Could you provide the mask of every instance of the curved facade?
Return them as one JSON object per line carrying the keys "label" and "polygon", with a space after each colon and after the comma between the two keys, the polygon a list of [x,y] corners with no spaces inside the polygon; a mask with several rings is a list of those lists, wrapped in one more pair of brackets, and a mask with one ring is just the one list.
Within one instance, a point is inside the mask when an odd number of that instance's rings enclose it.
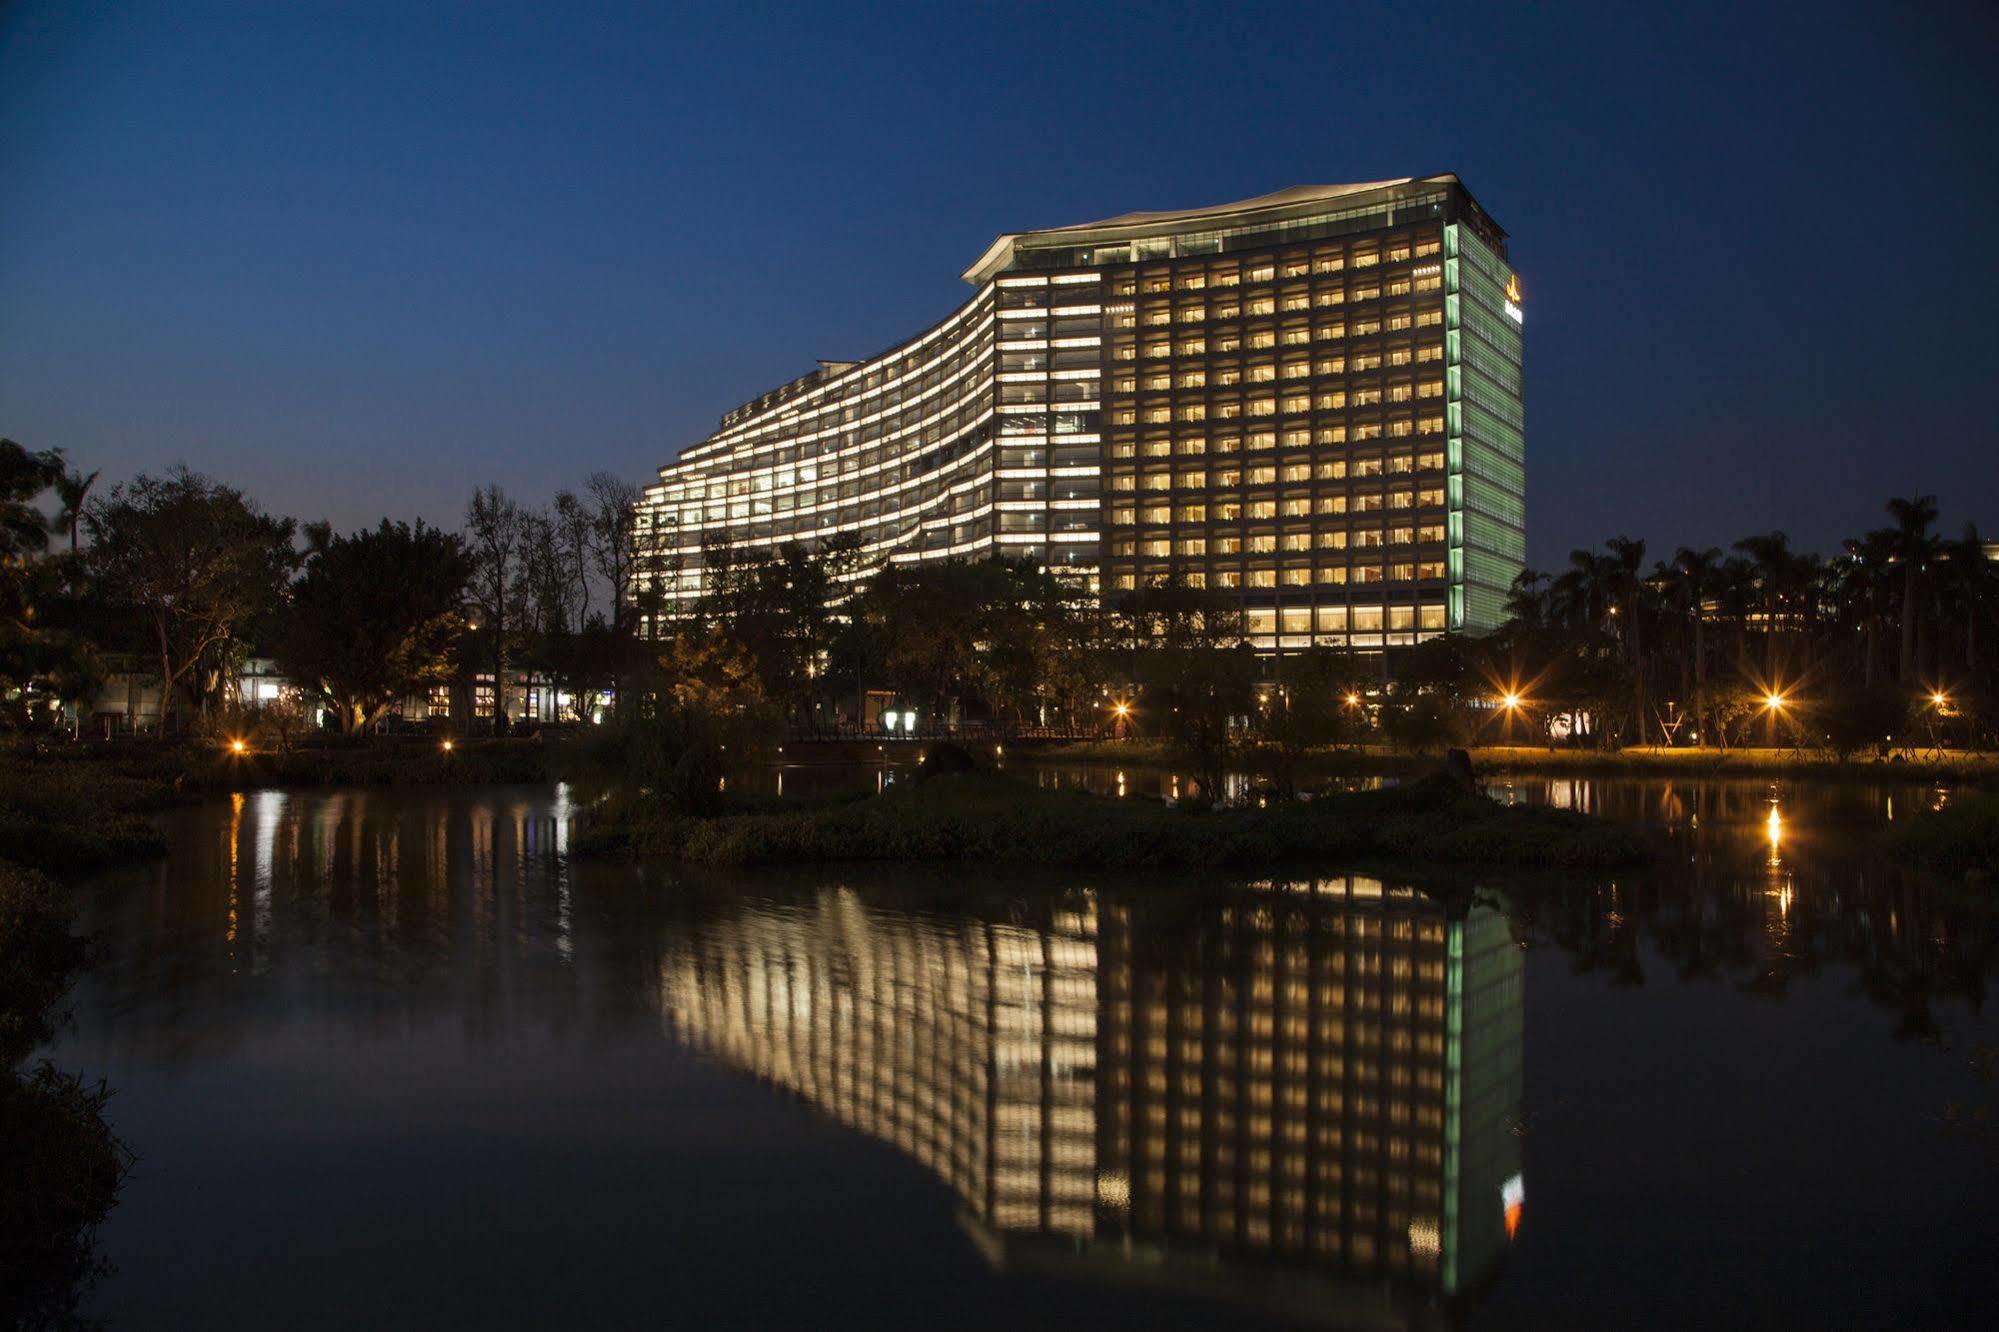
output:
{"label": "curved facade", "polygon": [[1448,630],[1484,630],[1502,622],[1508,585],[1523,563],[1525,473],[1520,285],[1505,257],[1505,236],[1452,175],[1345,186],[1299,187],[1239,203],[1174,213],[1134,213],[1096,223],[1000,236],[964,275],[978,294],[935,328],[865,363],[832,363],[725,415],[717,434],[687,449],[647,492],[640,517],[669,609],[701,594],[705,554],[855,535],[871,568],[883,562],[1000,555],[1037,560],[1105,599],[1171,575],[1239,601],[1252,643],[1269,651],[1324,645],[1367,651],[1406,646]]}
{"label": "curved facade", "polygon": [[1042,276],[989,283],[944,322],[864,363],[833,363],[729,412],[715,435],[686,450],[646,492],[639,517],[670,604],[700,595],[705,565],[717,545],[744,551],[847,535],[860,540],[864,564],[995,555],[1026,558],[1091,576],[1097,558],[1098,444],[1097,423],[1101,312],[1096,274],[1054,283]]}

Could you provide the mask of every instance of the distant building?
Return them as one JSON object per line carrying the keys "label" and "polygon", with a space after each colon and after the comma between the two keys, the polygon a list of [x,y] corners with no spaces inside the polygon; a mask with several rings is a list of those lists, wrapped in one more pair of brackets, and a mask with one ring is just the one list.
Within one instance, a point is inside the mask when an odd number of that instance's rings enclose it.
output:
{"label": "distant building", "polygon": [[1258,647],[1379,649],[1498,624],[1525,549],[1521,286],[1506,257],[1506,237],[1453,174],[1356,185],[1299,187],[1221,207],[1125,215],[1100,222],[1000,236],[963,275],[977,292],[941,323],[868,360],[831,362],[723,415],[718,431],[663,468],[640,505],[641,537],[658,561],[648,580],[674,614],[704,590],[704,553],[858,537],[872,563],[1003,556],[1037,561],[1105,601],[1170,574],[1236,599]]}
{"label": "distant building", "polygon": [[[78,734],[99,737],[154,733],[160,726],[160,677],[155,663],[131,654],[110,654],[103,683],[82,708],[77,720]],[[409,724],[463,735],[491,729],[495,705],[492,672],[481,672],[410,695],[399,702],[385,722]],[[517,726],[538,726],[580,720],[572,693],[534,672],[514,672],[508,698],[510,724]],[[256,708],[301,699],[301,691],[269,658],[250,657],[220,685],[220,701],[227,706]]]}

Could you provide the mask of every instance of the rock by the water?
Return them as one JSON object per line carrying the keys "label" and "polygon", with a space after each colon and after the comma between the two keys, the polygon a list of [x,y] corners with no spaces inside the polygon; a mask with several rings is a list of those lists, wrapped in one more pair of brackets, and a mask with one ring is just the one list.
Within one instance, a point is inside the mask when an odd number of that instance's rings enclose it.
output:
{"label": "rock by the water", "polygon": [[1478,784],[1476,773],[1468,752],[1462,748],[1450,748],[1445,755],[1443,771],[1445,775],[1457,785],[1468,791],[1476,791]]}
{"label": "rock by the water", "polygon": [[926,751],[919,766],[919,776],[925,778],[943,775],[975,771],[978,765],[969,752],[957,745],[947,742],[932,744]]}

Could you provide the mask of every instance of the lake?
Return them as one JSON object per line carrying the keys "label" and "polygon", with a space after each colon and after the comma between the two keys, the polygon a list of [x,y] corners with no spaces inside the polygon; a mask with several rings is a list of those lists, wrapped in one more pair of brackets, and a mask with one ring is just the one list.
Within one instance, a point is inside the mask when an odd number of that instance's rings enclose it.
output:
{"label": "lake", "polygon": [[[109,1115],[140,1158],[100,1245],[111,1267],[87,1303],[113,1327],[1156,1327],[1901,1326],[1983,1322],[1999,1298],[1999,1112],[1993,1109],[1999,1022],[1982,1006],[1999,943],[1991,908],[1962,886],[1883,864],[1868,848],[1882,824],[1951,795],[1936,786],[1535,778],[1495,782],[1495,797],[1583,808],[1653,829],[1665,849],[1658,865],[1613,876],[1419,875],[1340,865],[1257,880],[987,872],[977,867],[827,867],[729,875],[567,860],[578,805],[567,787],[246,794],[170,814],[167,859],[90,884],[82,902],[100,951],[52,1057],[116,1088]],[[1157,794],[1171,775],[1088,768],[1028,770],[1038,780]]]}

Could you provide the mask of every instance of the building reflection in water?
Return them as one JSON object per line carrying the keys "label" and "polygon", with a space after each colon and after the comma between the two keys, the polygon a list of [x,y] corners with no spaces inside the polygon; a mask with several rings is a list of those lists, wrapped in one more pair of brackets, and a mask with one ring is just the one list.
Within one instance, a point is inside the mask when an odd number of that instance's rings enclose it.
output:
{"label": "building reflection in water", "polygon": [[1201,907],[1135,895],[1076,896],[1033,921],[1000,922],[876,911],[849,889],[824,890],[804,910],[744,903],[694,927],[662,958],[662,1007],[671,1030],[684,1040],[907,1152],[958,1192],[965,1227],[996,1266],[1080,1265],[1323,1317],[1388,1316],[1394,1323],[1427,1322],[1494,1270],[1525,1206],[1516,1126],[1522,1087],[1522,964],[1505,912],[1487,905],[1454,908],[1360,875],[1275,884]]}

